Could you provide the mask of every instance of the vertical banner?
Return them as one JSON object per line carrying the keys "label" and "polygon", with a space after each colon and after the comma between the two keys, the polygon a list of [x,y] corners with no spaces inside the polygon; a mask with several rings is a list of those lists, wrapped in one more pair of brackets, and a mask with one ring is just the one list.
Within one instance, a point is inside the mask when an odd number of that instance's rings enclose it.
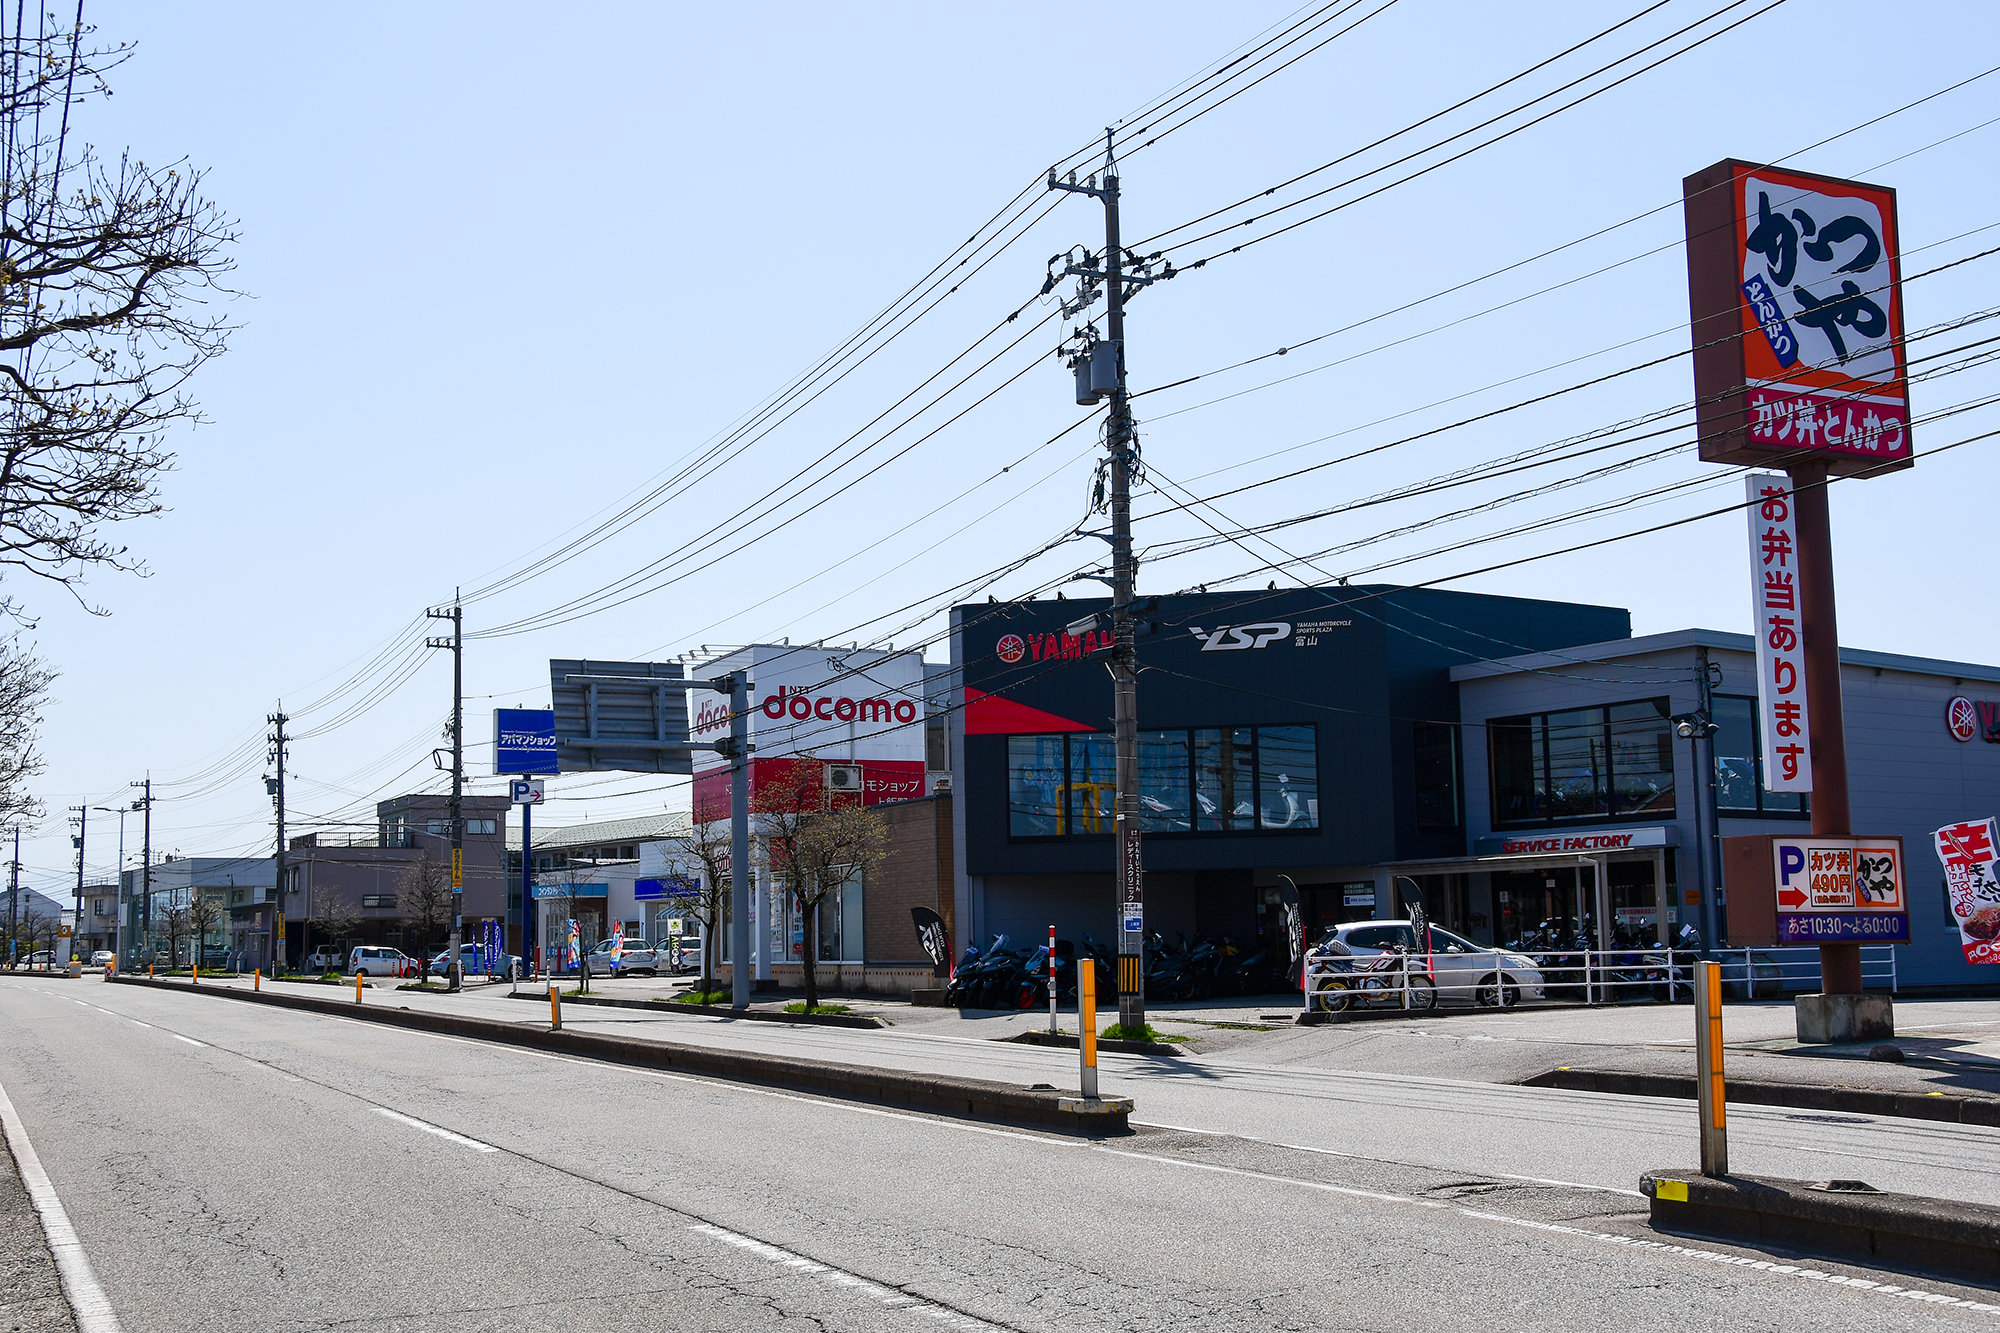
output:
{"label": "vertical banner", "polygon": [[1134,827],[1120,829],[1118,844],[1118,879],[1120,887],[1120,952],[1137,954],[1140,950],[1144,929],[1143,908],[1143,877],[1139,829]]}
{"label": "vertical banner", "polygon": [[1960,932],[1964,957],[1968,963],[2000,963],[2000,880],[1995,880],[1996,844],[2000,837],[1994,818],[1951,824],[1934,832],[1934,844],[1945,871],[1947,896]]}
{"label": "vertical banner", "polygon": [[1763,786],[1772,792],[1811,792],[1812,784],[1803,636],[1801,629],[1796,516],[1789,478],[1779,474],[1751,474],[1747,479],[1752,606],[1758,676],[1758,723],[1764,759]]}

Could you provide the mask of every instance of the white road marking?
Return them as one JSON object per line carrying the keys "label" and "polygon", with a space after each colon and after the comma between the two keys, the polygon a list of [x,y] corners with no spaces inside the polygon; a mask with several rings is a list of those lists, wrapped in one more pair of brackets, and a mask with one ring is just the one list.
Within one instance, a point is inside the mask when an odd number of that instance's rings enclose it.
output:
{"label": "white road marking", "polygon": [[130,1019],[130,1021],[140,1028],[151,1030],[152,1025],[148,1024],[136,1019]]}
{"label": "white road marking", "polygon": [[689,1229],[760,1257],[780,1266],[870,1297],[886,1308],[905,1310],[935,1319],[952,1327],[969,1330],[997,1330],[1005,1328],[954,1309],[907,1293],[860,1275],[837,1268],[776,1245],[709,1223],[690,1224]]}
{"label": "white road marking", "polygon": [[95,1276],[82,1245],[10,1099],[0,1087],[0,1122],[26,1190],[40,1219],[79,1333],[123,1333],[121,1324]]}
{"label": "white road marking", "polygon": [[191,1038],[183,1036],[177,1033],[168,1034],[175,1039],[199,1048],[206,1048],[206,1044]]}
{"label": "white road marking", "polygon": [[396,1121],[482,1153],[491,1153],[501,1151],[498,1147],[456,1133],[425,1121],[382,1107],[377,1106],[377,1113]]}

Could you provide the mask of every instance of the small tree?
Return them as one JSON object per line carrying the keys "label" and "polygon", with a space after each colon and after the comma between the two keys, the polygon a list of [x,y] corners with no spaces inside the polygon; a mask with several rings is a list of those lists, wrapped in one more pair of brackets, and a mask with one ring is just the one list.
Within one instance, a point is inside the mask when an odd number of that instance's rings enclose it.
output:
{"label": "small tree", "polygon": [[731,893],[730,867],[731,829],[727,821],[703,817],[717,812],[696,810],[688,833],[669,840],[672,855],[681,863],[680,869],[694,872],[699,881],[695,896],[682,899],[683,909],[703,926],[700,991],[705,997],[715,991],[714,969],[718,938]]}
{"label": "small tree", "polygon": [[55,932],[55,926],[47,915],[35,907],[32,900],[22,902],[16,927],[14,941],[18,951],[16,955],[17,963],[25,963],[32,971],[33,963],[28,961],[36,951],[45,937],[52,937]]}
{"label": "small tree", "polygon": [[223,914],[222,908],[210,895],[199,889],[191,889],[186,912],[186,923],[192,941],[191,950],[193,962],[198,966],[209,935],[217,926]]}
{"label": "small tree", "polygon": [[180,942],[188,936],[190,927],[189,904],[185,899],[177,896],[170,896],[169,903],[163,915],[162,925],[168,937],[168,966],[172,968],[178,965],[180,958]]}
{"label": "small tree", "polygon": [[824,765],[817,760],[793,760],[760,788],[752,805],[770,842],[773,877],[782,877],[803,925],[802,969],[808,1013],[817,1007],[818,911],[836,889],[856,875],[864,875],[886,855],[886,834],[878,817],[859,806],[851,796],[830,801],[823,782]]}
{"label": "small tree", "polygon": [[328,942],[338,954],[338,946],[358,929],[361,919],[358,905],[334,891],[328,890],[325,901],[314,902],[314,918],[328,937]]}
{"label": "small tree", "polygon": [[[588,871],[592,868],[570,864],[557,874],[554,884],[556,891],[554,899],[567,919],[579,922],[579,993],[588,995],[589,991],[589,970],[584,954],[594,941],[584,938],[581,925],[584,918],[584,907],[595,900],[595,896],[583,892],[589,884]],[[567,943],[566,934],[563,943]]]}
{"label": "small tree", "polygon": [[449,870],[426,852],[421,859],[405,868],[399,880],[399,900],[404,910],[404,915],[417,939],[421,979],[427,982],[431,950],[438,936],[451,917],[452,899]]}

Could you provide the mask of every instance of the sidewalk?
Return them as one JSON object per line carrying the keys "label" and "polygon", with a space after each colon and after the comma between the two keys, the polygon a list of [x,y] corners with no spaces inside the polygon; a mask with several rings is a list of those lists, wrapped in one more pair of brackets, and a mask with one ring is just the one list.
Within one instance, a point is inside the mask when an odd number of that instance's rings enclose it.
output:
{"label": "sidewalk", "polygon": [[[1564,1008],[1526,1006],[1506,1012],[1450,1006],[1425,1017],[1366,1014],[1309,1028],[1296,1025],[1300,1004],[1296,994],[1150,1006],[1148,1020],[1193,1061],[1297,1071],[1385,1074],[1516,1084],[1558,1068],[1691,1076],[1694,1068],[1692,1007],[1686,1004]],[[1802,1047],[1796,1042],[1792,1004],[1784,1001],[1730,1003],[1724,1008],[1728,1076],[1765,1082],[2000,1098],[2000,1000],[1907,1000],[1896,1007],[1901,1064],[1868,1059],[1870,1046]],[[894,997],[832,994],[821,999],[887,1021],[888,1029],[870,1034],[830,1028],[794,1029],[818,1034],[826,1058],[866,1064],[886,1040],[999,1041],[1048,1026],[1048,1010],[991,1011],[920,1007]],[[733,1024],[724,1016],[570,1004],[565,1026],[615,1026],[622,1036],[729,1045],[729,1032],[777,1026]],[[547,1005],[509,999],[509,984],[473,982],[457,995],[397,991],[393,982],[373,981],[364,1003],[435,1007],[513,1022],[547,1024]],[[690,987],[688,979],[593,978],[592,996],[633,1000],[666,999]],[[280,992],[352,997],[347,988],[266,982]],[[759,993],[752,1008],[774,1012],[803,998],[795,992]],[[548,981],[520,982],[520,992],[546,997]],[[1075,1010],[1061,1011],[1060,1029],[1075,1032]],[[248,988],[247,979],[202,984]],[[1100,1027],[1116,1016],[1100,1009]]]}

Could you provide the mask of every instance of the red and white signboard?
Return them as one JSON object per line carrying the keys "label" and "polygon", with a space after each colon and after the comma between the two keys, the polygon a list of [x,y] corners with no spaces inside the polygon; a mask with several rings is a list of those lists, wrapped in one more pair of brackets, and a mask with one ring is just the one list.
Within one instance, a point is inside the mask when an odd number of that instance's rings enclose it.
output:
{"label": "red and white signboard", "polygon": [[1752,603],[1759,685],[1758,700],[1759,726],[1763,741],[1764,787],[1775,792],[1811,792],[1812,784],[1800,591],[1798,581],[1796,508],[1787,477],[1770,474],[1752,474],[1747,479]]}
{"label": "red and white signboard", "polygon": [[[707,678],[749,666],[755,686],[750,721],[753,798],[760,770],[768,777],[805,760],[858,765],[862,770],[864,806],[925,796],[926,778],[922,658],[920,653],[801,645],[752,645],[692,673]],[[729,761],[711,751],[694,751],[694,807],[697,819],[725,818],[729,808]],[[726,738],[730,732],[729,697],[706,690],[689,692],[690,740],[704,743]]]}
{"label": "red and white signboard", "polygon": [[1866,474],[1911,463],[1895,192],[1884,187],[1727,160],[1686,179],[1684,191],[1698,417],[1703,460],[1739,464],[1781,464],[1804,456],[1825,463],[1834,474]]}
{"label": "red and white signboard", "polygon": [[1995,880],[1996,844],[2000,839],[1994,818],[1951,824],[1934,832],[1935,847],[1945,870],[1947,897],[1960,930],[1963,955],[1969,963],[2000,963],[2000,880]]}

